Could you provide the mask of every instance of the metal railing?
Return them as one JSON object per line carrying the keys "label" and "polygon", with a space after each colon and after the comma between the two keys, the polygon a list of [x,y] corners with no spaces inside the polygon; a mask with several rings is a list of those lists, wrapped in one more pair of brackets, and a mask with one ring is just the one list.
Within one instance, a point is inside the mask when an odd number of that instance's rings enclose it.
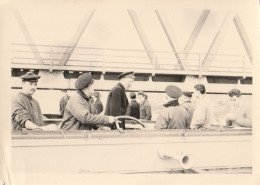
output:
{"label": "metal railing", "polygon": [[[152,53],[153,59],[158,61],[157,67],[155,62],[150,60],[145,50],[105,48],[89,47],[82,47],[80,46],[76,47],[72,53],[64,52],[65,49],[73,47],[58,45],[35,45],[38,50],[37,54],[40,54],[42,64],[39,64],[34,51],[30,49],[31,45],[27,44],[18,44],[16,43],[12,45],[12,61],[11,63],[13,68],[31,68],[35,68],[41,65],[41,69],[58,70],[65,70],[76,69],[72,67],[77,67],[78,70],[88,68],[93,70],[108,71],[112,69],[154,71],[172,71],[173,74],[175,71],[192,72],[197,72],[201,74],[208,72],[252,74],[252,64],[247,56],[241,55],[219,54],[208,54],[205,62],[206,53],[186,53],[178,52],[178,59],[173,51],[147,51]],[[70,56],[66,61],[62,60],[62,56]],[[179,65],[178,60],[182,62],[183,70]]]}

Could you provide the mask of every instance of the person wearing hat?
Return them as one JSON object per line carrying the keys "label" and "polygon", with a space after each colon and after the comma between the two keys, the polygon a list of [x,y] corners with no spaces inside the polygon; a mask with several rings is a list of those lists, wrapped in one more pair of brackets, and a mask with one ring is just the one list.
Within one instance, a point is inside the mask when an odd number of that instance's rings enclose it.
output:
{"label": "person wearing hat", "polygon": [[97,113],[92,101],[90,101],[91,97],[94,93],[95,82],[91,74],[89,73],[83,73],[83,74],[79,76],[75,84],[75,87],[77,90],[76,94],[70,98],[65,108],[64,116],[63,117],[63,121],[60,126],[61,131],[62,130],[91,130],[93,125],[95,128],[97,125],[110,124],[114,122],[115,122],[116,118],[112,116],[108,116],[102,115]]}
{"label": "person wearing hat", "polygon": [[27,72],[26,74],[21,76],[22,82],[22,91],[18,93],[14,99],[12,99],[12,111],[11,109],[12,114],[11,116],[14,130],[20,130],[23,128],[31,129],[50,130],[57,130],[57,126],[54,124],[45,125],[43,121],[43,118],[41,110],[38,101],[36,100],[32,97],[36,90],[38,79],[41,77],[38,75],[36,75],[32,72]]}
{"label": "person wearing hat", "polygon": [[152,116],[151,110],[151,106],[149,102],[148,103],[148,98],[147,93],[146,95],[143,91],[139,91],[137,95],[137,99],[140,104],[140,119],[149,120],[151,120]]}
{"label": "person wearing hat", "polygon": [[[180,105],[184,107],[187,111],[189,114],[189,123],[191,123],[191,122],[195,108],[195,104],[191,102],[192,94],[192,93],[187,91],[183,91],[182,96],[180,97],[178,101]],[[190,128],[190,124],[186,127],[189,128]]]}
{"label": "person wearing hat", "polygon": [[[126,113],[126,112],[128,105],[128,100],[125,91],[129,89],[133,83],[135,78],[134,76],[134,72],[132,71],[128,72],[125,72],[119,75],[118,77],[120,81],[119,82],[116,86],[111,89],[108,95],[107,100],[105,112],[105,115],[118,116],[127,114]],[[125,129],[125,125],[123,120],[120,125],[123,129]]]}
{"label": "person wearing hat", "polygon": [[95,109],[96,107],[97,114],[100,114],[103,110],[103,104],[100,99],[101,95],[99,92],[94,92],[94,100],[95,98],[94,105]]}
{"label": "person wearing hat", "polygon": [[130,93],[131,103],[128,105],[126,115],[129,116],[133,117],[137,119],[140,119],[140,105],[136,100],[136,94],[133,92]]}
{"label": "person wearing hat", "polygon": [[70,97],[70,96],[67,95],[67,90],[66,89],[62,89],[61,91],[63,96],[62,97],[60,100],[60,113],[63,117],[64,114],[64,111],[67,103]]}
{"label": "person wearing hat", "polygon": [[231,104],[232,107],[231,108],[229,113],[225,116],[226,122],[228,126],[235,125],[233,126],[247,127],[252,128],[252,109],[247,103],[243,101],[241,97],[242,95],[240,90],[238,89],[232,89],[228,94]]}
{"label": "person wearing hat", "polygon": [[205,128],[209,128],[212,126],[210,125],[216,124],[215,115],[213,109],[213,104],[212,102],[206,94],[206,89],[204,85],[202,84],[198,84],[194,86],[194,91],[192,97],[198,101],[197,105],[195,108],[195,109],[191,123],[190,128],[195,129]]}
{"label": "person wearing hat", "polygon": [[165,88],[166,93],[166,99],[167,103],[163,106],[167,108],[165,108],[158,117],[156,121],[155,128],[158,129],[187,129],[187,128],[189,124],[189,115],[187,111],[184,107],[180,106],[179,107],[178,98],[182,96],[182,92],[181,89],[173,85],[170,85]]}

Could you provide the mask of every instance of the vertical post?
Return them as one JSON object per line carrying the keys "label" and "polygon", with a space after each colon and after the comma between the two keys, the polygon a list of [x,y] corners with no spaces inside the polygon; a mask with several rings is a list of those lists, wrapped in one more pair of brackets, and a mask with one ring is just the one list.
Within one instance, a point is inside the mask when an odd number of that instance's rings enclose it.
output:
{"label": "vertical post", "polygon": [[50,70],[48,71],[52,72],[53,71],[52,66],[53,68],[53,56],[52,45],[50,48]]}
{"label": "vertical post", "polygon": [[203,76],[200,74],[202,74],[201,67],[201,54],[199,52],[198,56],[199,54],[199,77]]}

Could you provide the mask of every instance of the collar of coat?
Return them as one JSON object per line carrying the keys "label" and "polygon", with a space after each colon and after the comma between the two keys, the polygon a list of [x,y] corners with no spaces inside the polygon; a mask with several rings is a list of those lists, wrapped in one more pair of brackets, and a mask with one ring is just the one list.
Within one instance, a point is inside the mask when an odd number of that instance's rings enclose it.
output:
{"label": "collar of coat", "polygon": [[167,103],[162,106],[165,106],[167,109],[167,107],[178,106],[179,106],[178,100],[174,100],[170,101]]}
{"label": "collar of coat", "polygon": [[32,100],[32,96],[30,95],[28,95],[22,92],[19,93],[27,98],[27,99]]}
{"label": "collar of coat", "polygon": [[89,101],[91,99],[81,90],[77,90],[77,93],[83,97],[86,101]]}
{"label": "collar of coat", "polygon": [[118,86],[120,86],[124,91],[125,89],[125,88],[119,81]]}

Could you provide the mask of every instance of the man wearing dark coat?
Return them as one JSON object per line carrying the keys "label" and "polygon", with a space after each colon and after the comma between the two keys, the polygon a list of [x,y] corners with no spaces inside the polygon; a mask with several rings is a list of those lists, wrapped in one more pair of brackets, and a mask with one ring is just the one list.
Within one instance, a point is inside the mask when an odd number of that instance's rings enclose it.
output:
{"label": "man wearing dark coat", "polygon": [[94,107],[96,108],[97,114],[100,114],[103,110],[103,104],[100,99],[101,94],[98,92],[94,92],[95,101],[94,102]]}
{"label": "man wearing dark coat", "polygon": [[[105,111],[105,115],[118,116],[127,114],[126,113],[127,108],[128,104],[128,100],[125,91],[129,89],[134,81],[135,77],[134,76],[134,72],[132,71],[130,72],[125,72],[119,75],[118,77],[120,80],[120,81],[116,86],[111,89],[109,93],[107,98],[107,102]],[[125,129],[125,125],[123,120],[122,123],[119,125],[124,129]]]}
{"label": "man wearing dark coat", "polygon": [[99,114],[98,115],[95,108],[91,97],[94,93],[95,82],[90,73],[84,73],[80,76],[79,76],[75,84],[75,86],[77,90],[76,94],[70,98],[66,106],[63,118],[63,122],[61,123],[60,128],[62,130],[91,130],[93,126],[94,127],[96,127],[92,129],[94,129],[98,126],[109,124],[115,122],[116,118],[112,116],[108,116]]}
{"label": "man wearing dark coat", "polygon": [[130,104],[128,105],[126,115],[129,116],[139,119],[140,119],[140,105],[136,100],[136,94],[133,92],[130,93],[130,98],[132,99]]}
{"label": "man wearing dark coat", "polygon": [[64,114],[64,111],[67,103],[70,97],[70,96],[67,95],[67,91],[68,90],[64,89],[62,90],[61,90],[63,94],[63,96],[60,100],[60,113],[63,117]]}
{"label": "man wearing dark coat", "polygon": [[26,74],[21,76],[22,82],[22,91],[17,94],[15,98],[12,99],[12,115],[11,115],[13,127],[14,130],[20,130],[23,128],[31,129],[31,130],[35,129],[46,130],[56,130],[58,129],[56,125],[54,124],[45,125],[43,121],[43,118],[41,110],[38,101],[33,98],[32,96],[35,92],[37,87],[37,83],[40,76],[36,75],[32,72],[27,72]]}
{"label": "man wearing dark coat", "polygon": [[184,107],[180,106],[179,107],[178,99],[182,94],[182,90],[177,87],[172,85],[168,85],[165,90],[167,95],[166,97],[167,103],[163,105],[166,107],[161,113],[158,117],[155,126],[156,129],[187,129],[189,124],[190,124],[190,117],[187,111]]}

